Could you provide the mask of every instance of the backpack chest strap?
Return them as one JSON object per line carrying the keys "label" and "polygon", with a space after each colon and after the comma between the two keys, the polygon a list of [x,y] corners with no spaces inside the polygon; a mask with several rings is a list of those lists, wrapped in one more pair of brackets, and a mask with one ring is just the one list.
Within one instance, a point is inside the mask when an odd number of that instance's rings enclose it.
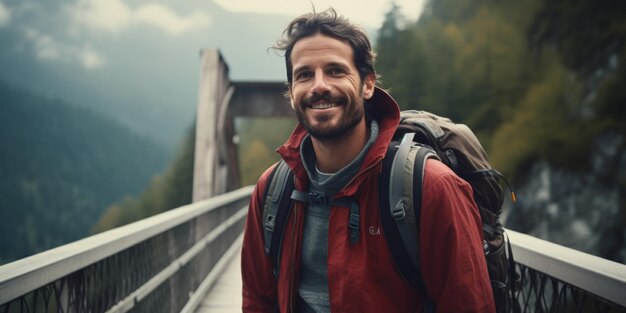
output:
{"label": "backpack chest strap", "polygon": [[360,225],[360,220],[359,205],[354,199],[347,197],[338,198],[334,199],[330,196],[325,194],[310,192],[304,192],[296,190],[292,190],[291,199],[298,201],[316,205],[332,205],[350,208],[350,214],[348,222],[348,226],[350,230],[350,243],[355,244],[358,242]]}

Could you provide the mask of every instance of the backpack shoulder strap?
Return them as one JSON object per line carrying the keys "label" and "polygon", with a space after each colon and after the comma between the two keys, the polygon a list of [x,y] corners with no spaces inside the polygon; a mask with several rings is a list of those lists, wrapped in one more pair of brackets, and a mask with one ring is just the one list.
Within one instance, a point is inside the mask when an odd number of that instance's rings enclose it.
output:
{"label": "backpack shoulder strap", "polygon": [[282,236],[292,203],[290,196],[294,188],[294,176],[292,172],[283,160],[280,160],[275,167],[270,176],[265,195],[263,206],[263,219],[264,243],[265,253],[271,258],[274,269],[274,276],[277,278],[280,261],[280,253],[282,245]]}
{"label": "backpack shoulder strap", "polygon": [[406,133],[399,145],[391,144],[383,161],[383,168],[379,180],[379,193],[381,216],[385,236],[398,269],[410,284],[425,291],[421,271],[418,238],[418,234],[422,194],[422,186],[425,163],[428,158],[438,158],[432,149],[413,142],[414,133]]}
{"label": "backpack shoulder strap", "polygon": [[406,133],[402,140],[392,162],[389,184],[389,195],[390,213],[396,224],[402,241],[411,261],[416,268],[419,268],[419,256],[417,239],[417,234],[411,227],[408,221],[412,215],[409,209],[412,205],[411,195],[405,198],[405,186],[411,190],[410,186],[404,185],[412,185],[412,179],[407,181],[403,173],[406,169],[407,165],[410,165],[409,159],[410,149],[413,144],[414,133]]}

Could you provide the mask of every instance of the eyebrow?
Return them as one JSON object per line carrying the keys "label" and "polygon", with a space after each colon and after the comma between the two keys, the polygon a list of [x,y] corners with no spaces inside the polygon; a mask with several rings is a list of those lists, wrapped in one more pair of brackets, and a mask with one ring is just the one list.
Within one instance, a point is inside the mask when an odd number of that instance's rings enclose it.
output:
{"label": "eyebrow", "polygon": [[331,62],[325,67],[338,67],[343,69],[346,70],[350,69],[350,66],[342,62]]}
{"label": "eyebrow", "polygon": [[304,65],[302,66],[298,66],[300,67],[293,68],[292,73],[295,77],[295,73],[296,74],[305,70],[308,70],[310,67],[308,65]]}
{"label": "eyebrow", "polygon": [[[337,67],[341,68],[345,70],[349,70],[350,66],[342,62],[330,62],[324,66],[325,68],[332,67]],[[294,67],[292,71],[294,75],[302,71],[310,69],[310,65],[300,65],[302,66]]]}

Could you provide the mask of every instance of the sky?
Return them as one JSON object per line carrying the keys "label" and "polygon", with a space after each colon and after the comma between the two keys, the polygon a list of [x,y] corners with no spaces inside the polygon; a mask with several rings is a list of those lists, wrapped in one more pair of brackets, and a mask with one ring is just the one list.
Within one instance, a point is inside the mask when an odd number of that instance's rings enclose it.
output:
{"label": "sky", "polygon": [[[51,23],[54,16],[58,17],[57,22],[64,22],[63,34],[52,34],[33,18],[48,9],[41,1],[29,0],[0,0],[0,29],[16,22],[23,25],[22,32],[26,45],[33,47],[36,59],[44,61],[73,62],[88,70],[98,69],[105,66],[109,57],[99,50],[93,40],[89,40],[89,36],[109,36],[109,40],[121,36],[135,28],[150,28],[160,31],[164,36],[179,37],[199,31],[206,31],[218,27],[206,5],[206,1],[188,1],[184,7],[171,1],[93,0],[57,0],[59,4],[47,18]],[[214,4],[229,12],[289,16],[293,17],[311,10],[313,4],[318,11],[332,6],[341,14],[358,24],[369,29],[378,29],[383,21],[385,13],[389,10],[391,1],[319,0],[213,0]],[[424,0],[395,0],[408,20],[415,20],[421,12]],[[23,22],[30,17],[32,25]],[[18,49],[27,49],[24,45]],[[60,37],[70,37],[64,40]]]}
{"label": "sky", "polygon": [[[284,62],[282,56],[267,51],[279,38],[287,24],[295,17],[312,11],[312,4],[318,12],[332,6],[340,14],[363,27],[373,38],[391,7],[392,0],[184,0],[0,0],[0,81],[49,98],[56,98],[71,104],[86,106],[107,114],[139,134],[147,136],[170,147],[175,147],[195,116],[197,101],[200,64],[199,52],[206,48],[218,48],[229,66],[229,78],[234,81],[285,81]],[[415,21],[421,11],[424,0],[395,0],[408,22]]]}
{"label": "sky", "polygon": [[[215,0],[215,3],[227,10],[234,12],[252,12],[266,14],[280,14],[294,16],[311,11],[312,3],[317,10],[322,10],[331,6],[343,15],[347,17],[352,21],[364,27],[375,28],[379,28],[382,24],[384,18],[384,14],[389,11],[391,1],[384,1],[332,0],[313,0],[309,1],[299,0],[265,0],[261,1],[249,0]],[[409,20],[416,20],[422,11],[424,0],[396,0],[395,3],[400,7],[403,14]]]}

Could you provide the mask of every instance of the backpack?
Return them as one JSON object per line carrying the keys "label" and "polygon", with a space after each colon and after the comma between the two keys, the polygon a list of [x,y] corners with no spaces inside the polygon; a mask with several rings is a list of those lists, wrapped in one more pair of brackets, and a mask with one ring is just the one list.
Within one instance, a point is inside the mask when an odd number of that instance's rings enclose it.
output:
{"label": "backpack", "polygon": [[[399,125],[383,160],[382,170],[379,176],[379,206],[383,230],[396,266],[403,277],[412,285],[426,293],[420,268],[418,230],[420,216],[424,168],[427,158],[439,159],[473,187],[474,198],[482,218],[484,238],[483,246],[497,312],[508,312],[516,309],[515,294],[520,278],[515,272],[512,250],[499,219],[502,209],[504,195],[499,179],[503,180],[511,192],[512,202],[516,201],[514,192],[502,174],[490,166],[487,155],[475,135],[466,125],[453,123],[450,119],[423,111],[408,110],[401,112]],[[265,252],[272,261],[275,278],[278,274],[283,233],[293,200],[307,202],[331,201],[320,195],[307,193],[295,190],[293,173],[281,159],[270,174],[268,186],[265,191],[263,210]],[[359,209],[350,198],[332,199],[332,204],[350,208],[349,226],[351,243],[357,243],[359,232]],[[434,311],[433,302],[427,299],[425,311]],[[404,186],[407,181],[413,186]]]}

